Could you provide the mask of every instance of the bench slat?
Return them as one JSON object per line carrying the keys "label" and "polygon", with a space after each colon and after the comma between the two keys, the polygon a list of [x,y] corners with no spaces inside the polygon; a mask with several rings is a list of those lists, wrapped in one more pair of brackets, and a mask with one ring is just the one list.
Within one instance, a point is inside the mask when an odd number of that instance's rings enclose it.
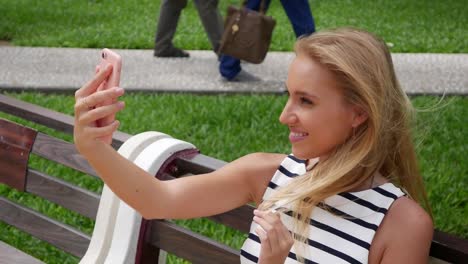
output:
{"label": "bench slat", "polygon": [[96,177],[98,177],[96,172],[92,168],[86,160],[77,151],[74,144],[61,140],[39,132],[37,135],[36,140],[33,146],[32,152],[42,157],[59,163],[90,175]]}
{"label": "bench slat", "polygon": [[[0,94],[0,111],[14,115],[22,118],[69,134],[73,133],[74,120],[73,117],[68,115],[16,99]],[[182,171],[190,172],[194,174],[198,174],[212,171],[218,169],[227,163],[223,161],[202,154],[198,154],[191,158],[177,158],[176,163]],[[118,131],[116,131],[113,136],[113,142],[112,144],[116,149],[132,136],[128,134]]]}
{"label": "bench slat", "polygon": [[436,258],[440,259],[454,263],[461,263],[468,260],[468,240],[459,238],[451,235],[447,233],[442,232],[438,230],[434,230],[434,234],[432,244],[431,243],[430,255]]}
{"label": "bench slat", "polygon": [[45,263],[41,261],[15,248],[1,241],[0,242],[0,263],[5,263],[26,264],[43,264]]}
{"label": "bench slat", "polygon": [[100,195],[90,191],[81,188],[64,181],[29,168],[28,173],[26,187],[26,191],[28,192],[44,198],[50,201],[95,220],[99,204]]}
{"label": "bench slat", "polygon": [[36,123],[56,129],[56,130],[71,134],[73,131],[73,126],[74,118],[71,116],[44,108],[43,107],[19,100],[0,94],[0,110],[7,113],[11,114]]}
{"label": "bench slat", "polygon": [[245,205],[240,207],[224,213],[208,217],[208,218],[245,233],[248,233],[250,229],[250,225],[253,218],[253,213],[254,207],[250,205]]}
{"label": "bench slat", "polygon": [[3,197],[0,197],[0,219],[8,224],[26,232],[63,250],[78,257],[82,257],[86,251],[90,240],[89,236],[64,224],[49,218],[35,211],[12,202]]}
{"label": "bench slat", "polygon": [[238,264],[240,259],[239,252],[236,250],[184,228],[180,227],[173,223],[167,221],[153,220],[151,224],[148,243],[156,247],[176,255],[193,263],[214,264],[226,263],[227,264]]}
{"label": "bench slat", "polygon": [[[14,115],[22,118],[54,129],[65,133],[72,134],[74,125],[74,117],[55,111],[36,105],[19,100],[0,94],[0,111]],[[117,148],[132,136],[118,131],[114,133],[112,145]]]}
{"label": "bench slat", "polygon": [[187,173],[196,174],[208,173],[218,169],[227,164],[227,162],[217,159],[202,154],[198,154],[190,157],[180,157],[176,159],[175,163],[178,169],[178,174],[183,174]]}

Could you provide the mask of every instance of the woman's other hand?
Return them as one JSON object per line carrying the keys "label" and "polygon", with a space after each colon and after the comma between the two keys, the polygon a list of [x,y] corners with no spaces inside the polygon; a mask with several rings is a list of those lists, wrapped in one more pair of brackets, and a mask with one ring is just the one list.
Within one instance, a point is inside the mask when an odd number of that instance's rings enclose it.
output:
{"label": "woman's other hand", "polygon": [[[86,156],[87,153],[91,153],[96,145],[100,143],[110,144],[112,141],[112,133],[118,129],[119,121],[117,120],[105,126],[100,126],[99,120],[115,114],[124,108],[125,103],[116,99],[124,94],[124,90],[118,86],[107,90],[97,91],[98,87],[103,83],[112,71],[112,66],[108,65],[104,70],[98,71],[91,80],[75,92],[75,103],[74,110],[75,114],[74,135],[74,141],[78,151],[82,154]],[[114,103],[106,105],[102,103],[111,101]]]}
{"label": "woman's other hand", "polygon": [[261,242],[261,250],[258,263],[263,264],[284,263],[294,243],[294,239],[287,228],[282,222],[279,213],[274,211],[268,211],[254,210],[254,216],[253,220],[259,225],[256,232]]}

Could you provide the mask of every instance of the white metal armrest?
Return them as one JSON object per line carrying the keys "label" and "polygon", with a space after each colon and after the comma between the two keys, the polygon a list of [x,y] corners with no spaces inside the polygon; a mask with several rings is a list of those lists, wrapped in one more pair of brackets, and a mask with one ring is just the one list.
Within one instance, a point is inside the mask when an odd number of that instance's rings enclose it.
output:
{"label": "white metal armrest", "polygon": [[[120,200],[110,189],[107,185],[104,185],[101,196],[92,237],[85,256],[81,259],[80,264],[100,264],[104,262],[110,248],[112,236],[114,231],[115,223],[119,206]],[[143,150],[152,143],[165,138],[169,138],[168,135],[158,132],[145,132],[136,135],[127,140],[119,149],[118,152],[124,157],[133,162]]]}
{"label": "white metal armrest", "polygon": [[[119,206],[111,247],[105,262],[107,264],[126,264],[135,262],[136,253],[140,227],[142,219],[141,215],[125,203],[121,202]],[[134,163],[152,175],[156,175],[160,168],[168,158],[180,151],[190,149],[195,149],[195,146],[187,142],[172,138],[164,138],[153,143],[144,149],[138,156]]]}

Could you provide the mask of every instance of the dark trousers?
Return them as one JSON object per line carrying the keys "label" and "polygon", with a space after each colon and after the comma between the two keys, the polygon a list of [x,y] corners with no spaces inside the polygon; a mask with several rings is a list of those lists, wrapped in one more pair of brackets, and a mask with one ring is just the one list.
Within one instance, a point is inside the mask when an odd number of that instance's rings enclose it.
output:
{"label": "dark trousers", "polygon": [[[158,20],[155,41],[155,54],[160,54],[168,52],[174,48],[172,41],[175,33],[181,12],[187,5],[187,0],[162,0],[161,2],[159,18]],[[218,4],[219,0],[194,0],[195,5],[205,30],[208,36],[214,51],[217,51],[223,30],[223,19],[218,9]]]}
{"label": "dark trousers", "polygon": [[[308,1],[306,0],[281,0],[281,3],[291,23],[296,36],[299,37],[303,35],[307,35],[315,32],[315,25]],[[220,59],[219,71],[222,76],[228,79],[234,78],[241,70],[240,60],[231,56],[226,55],[222,55]],[[247,8],[257,11],[260,9],[261,0],[248,0],[247,3]],[[270,3],[270,0],[266,0],[266,5],[265,9],[267,9]]]}

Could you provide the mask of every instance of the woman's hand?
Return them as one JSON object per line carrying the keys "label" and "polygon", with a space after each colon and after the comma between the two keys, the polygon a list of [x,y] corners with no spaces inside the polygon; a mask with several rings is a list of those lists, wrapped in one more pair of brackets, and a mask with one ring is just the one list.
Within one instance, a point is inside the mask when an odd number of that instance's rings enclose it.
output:
{"label": "woman's hand", "polygon": [[255,230],[260,239],[261,243],[261,250],[258,263],[263,264],[284,263],[294,243],[294,239],[287,228],[282,222],[278,212],[254,210],[254,216],[253,220],[260,226]]}
{"label": "woman's hand", "polygon": [[[95,75],[88,83],[75,92],[75,104],[74,109],[75,113],[74,136],[74,141],[78,151],[82,154],[86,156],[87,153],[92,153],[93,149],[96,145],[101,143],[110,144],[112,141],[112,133],[117,130],[119,123],[116,119],[110,124],[103,126],[100,125],[102,119],[114,115],[119,111],[123,109],[125,105],[123,101],[117,101],[117,98],[124,94],[124,90],[118,87],[114,87],[110,89],[102,91],[97,91],[98,87],[104,82],[112,71],[112,66],[108,65],[105,69],[99,71]],[[103,102],[114,102],[107,105]]]}

